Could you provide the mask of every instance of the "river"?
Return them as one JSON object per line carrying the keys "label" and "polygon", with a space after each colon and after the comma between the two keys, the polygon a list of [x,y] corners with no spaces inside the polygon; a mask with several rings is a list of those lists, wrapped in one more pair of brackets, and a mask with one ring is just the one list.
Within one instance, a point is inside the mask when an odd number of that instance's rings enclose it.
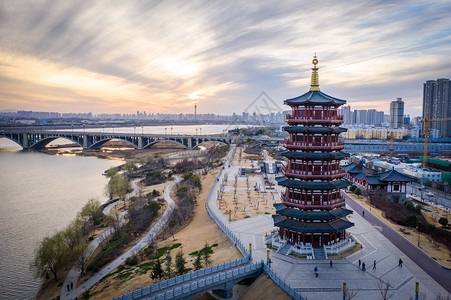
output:
{"label": "river", "polygon": [[[40,280],[34,279],[30,270],[29,266],[33,258],[33,252],[37,242],[45,236],[63,228],[72,220],[83,205],[92,197],[98,198],[102,202],[106,201],[103,190],[107,181],[105,177],[101,175],[106,169],[120,164],[120,162],[89,157],[71,156],[54,156],[32,151],[17,151],[21,148],[5,138],[0,138],[0,260],[0,299],[31,299],[35,297],[40,285]],[[106,132],[171,134],[221,134],[226,130],[244,126],[216,125],[176,126],[112,127],[108,128],[86,129],[86,131],[98,131],[102,130]],[[51,144],[68,143],[63,139],[59,139]]]}
{"label": "river", "polygon": [[[89,157],[71,156],[53,156],[38,152],[2,151],[0,155],[0,270],[0,299],[34,299],[39,289],[40,280],[34,279],[29,266],[33,258],[33,253],[37,242],[45,236],[63,228],[72,220],[83,205],[92,197],[98,198],[102,202],[106,201],[103,190],[107,180],[102,174],[108,168],[118,165],[122,162]],[[0,138],[0,149],[9,149],[16,148],[8,140]]]}

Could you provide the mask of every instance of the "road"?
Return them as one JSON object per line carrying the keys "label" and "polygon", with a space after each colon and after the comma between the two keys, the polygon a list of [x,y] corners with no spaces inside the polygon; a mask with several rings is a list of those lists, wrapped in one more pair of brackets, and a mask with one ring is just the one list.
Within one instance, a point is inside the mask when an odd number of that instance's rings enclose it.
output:
{"label": "road", "polygon": [[[414,185],[409,184],[406,186],[406,190],[408,195],[411,194],[418,196],[423,196],[423,199],[433,202],[433,203],[441,205],[449,209],[451,209],[451,195],[447,194],[443,192],[432,189],[427,187],[423,189],[423,192],[419,189],[421,185],[416,183],[412,184]],[[432,193],[434,194],[433,198],[426,195],[428,193]]]}
{"label": "road", "polygon": [[364,218],[374,226],[378,226],[382,229],[379,231],[407,256],[411,259],[430,276],[438,283],[450,293],[451,293],[451,270],[445,269],[421,250],[407,240],[381,220],[350,197],[345,194],[346,204],[350,206],[354,211],[360,215],[365,211],[365,215]]}

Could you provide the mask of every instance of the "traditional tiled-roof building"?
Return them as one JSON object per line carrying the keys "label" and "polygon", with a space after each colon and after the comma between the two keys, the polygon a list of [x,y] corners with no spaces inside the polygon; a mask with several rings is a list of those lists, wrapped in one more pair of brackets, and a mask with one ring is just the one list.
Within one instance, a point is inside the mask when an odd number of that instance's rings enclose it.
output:
{"label": "traditional tiled-roof building", "polygon": [[388,201],[396,203],[403,203],[406,198],[406,188],[407,184],[415,180],[394,170],[387,171],[382,173],[378,173],[371,169],[369,169],[360,164],[352,163],[342,168],[347,172],[346,178],[354,184],[364,189],[364,192],[370,199],[375,197],[384,198]]}

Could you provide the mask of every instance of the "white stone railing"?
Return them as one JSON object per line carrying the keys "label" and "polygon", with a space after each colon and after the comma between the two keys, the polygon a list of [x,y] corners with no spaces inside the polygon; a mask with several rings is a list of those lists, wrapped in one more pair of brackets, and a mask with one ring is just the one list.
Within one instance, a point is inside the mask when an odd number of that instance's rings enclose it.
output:
{"label": "white stone railing", "polygon": [[325,244],[324,249],[327,255],[334,255],[342,253],[354,247],[356,242],[352,236],[348,236],[345,240],[340,241],[331,245],[326,245]]}

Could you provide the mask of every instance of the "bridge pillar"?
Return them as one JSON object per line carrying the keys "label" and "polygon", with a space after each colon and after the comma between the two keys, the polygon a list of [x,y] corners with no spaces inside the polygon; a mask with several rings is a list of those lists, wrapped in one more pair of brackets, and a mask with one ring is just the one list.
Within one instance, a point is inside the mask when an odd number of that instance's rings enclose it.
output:
{"label": "bridge pillar", "polygon": [[213,294],[225,299],[229,299],[229,298],[233,297],[233,289],[234,283],[229,281],[225,283],[224,289],[222,289],[212,290]]}
{"label": "bridge pillar", "polygon": [[88,149],[88,138],[86,134],[83,136],[83,149],[86,149],[84,150]]}
{"label": "bridge pillar", "polygon": [[23,140],[22,145],[23,149],[27,149],[29,148],[29,144],[28,135],[27,133],[23,133]]}
{"label": "bridge pillar", "polygon": [[192,149],[193,145],[192,144],[192,139],[190,138],[188,138],[188,149]]}
{"label": "bridge pillar", "polygon": [[139,137],[138,138],[138,149],[141,150],[143,149],[143,141],[141,136]]}

